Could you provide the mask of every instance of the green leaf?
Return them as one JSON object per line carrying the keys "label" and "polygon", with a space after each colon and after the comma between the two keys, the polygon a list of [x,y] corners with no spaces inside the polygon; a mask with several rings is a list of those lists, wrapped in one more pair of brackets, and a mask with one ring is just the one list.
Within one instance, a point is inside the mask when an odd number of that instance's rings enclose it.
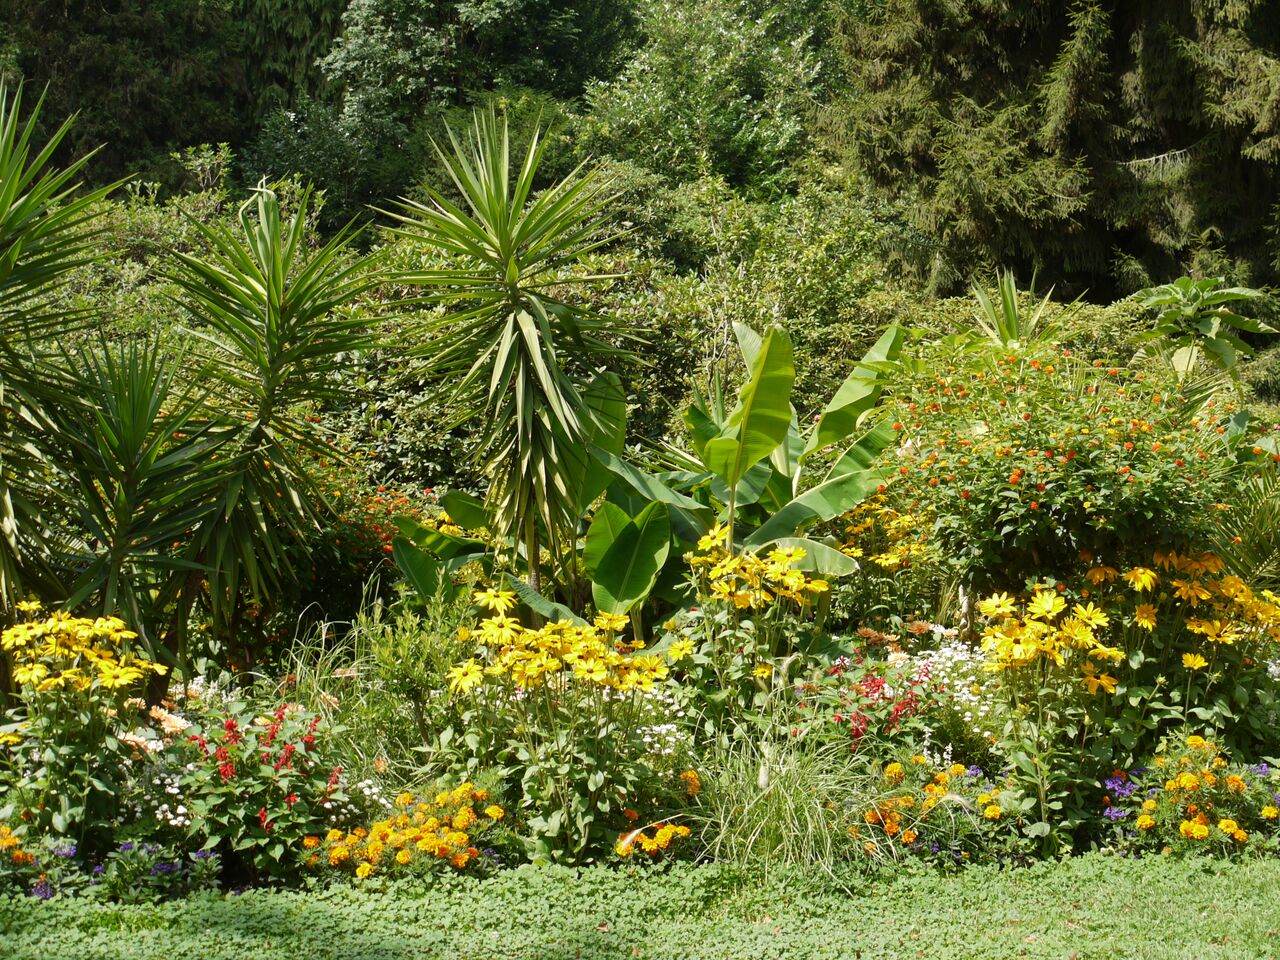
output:
{"label": "green leaf", "polygon": [[568,607],[550,600],[535,591],[522,581],[506,573],[505,578],[505,586],[516,594],[523,603],[548,621],[568,621],[581,626],[587,622],[576,614]]}
{"label": "green leaf", "polygon": [[883,471],[872,466],[876,457],[893,442],[893,431],[882,423],[866,434],[840,457],[821,483],[797,496],[771,517],[746,540],[748,546],[758,546],[780,538],[793,536],[811,522],[830,519],[845,512],[865,499],[884,479]]}
{"label": "green leaf", "polygon": [[589,576],[594,576],[605,554],[615,541],[622,530],[632,522],[630,516],[620,506],[606,501],[600,505],[585,536],[582,557],[584,568]]}
{"label": "green leaf", "polygon": [[485,527],[487,522],[487,515],[483,501],[460,490],[449,490],[441,496],[440,501],[442,506],[452,520],[460,527],[473,530]]}
{"label": "green leaf", "polygon": [[665,505],[653,502],[636,519],[625,524],[601,559],[592,586],[593,598],[598,609],[607,613],[624,614],[648,596],[654,585],[670,549],[671,528]]}
{"label": "green leaf", "polygon": [[850,575],[857,569],[857,564],[852,558],[825,543],[802,537],[783,537],[758,546],[783,548],[798,547],[806,551],[806,555],[795,567],[806,572],[827,577],[838,577]]}
{"label": "green leaf", "polygon": [[721,477],[731,486],[735,486],[750,467],[769,455],[786,437],[792,418],[790,402],[795,372],[791,341],[784,330],[776,327],[770,329],[752,365],[749,378],[739,392],[739,398],[720,435],[706,443],[704,457],[707,468]]}
{"label": "green leaf", "polygon": [[857,429],[860,418],[875,406],[883,389],[884,366],[896,360],[901,351],[905,336],[904,328],[891,324],[864,356],[824,409],[806,445],[804,456],[831,445],[843,442]]}
{"label": "green leaf", "polygon": [[403,537],[399,535],[392,540],[392,555],[397,566],[422,600],[431,601],[443,592],[447,596],[452,595],[452,585],[443,575],[441,562]]}

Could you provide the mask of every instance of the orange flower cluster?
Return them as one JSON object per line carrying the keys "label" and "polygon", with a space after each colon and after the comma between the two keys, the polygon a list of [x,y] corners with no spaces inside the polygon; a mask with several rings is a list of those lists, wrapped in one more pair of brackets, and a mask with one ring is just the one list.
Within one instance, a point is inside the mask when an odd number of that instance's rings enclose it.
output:
{"label": "orange flower cluster", "polygon": [[309,852],[307,865],[314,868],[329,867],[352,872],[362,880],[376,873],[411,872],[433,864],[447,864],[457,871],[464,870],[480,856],[475,841],[505,817],[504,808],[492,803],[477,809],[489,801],[489,794],[468,781],[449,791],[441,791],[433,800],[419,799],[406,791],[396,798],[398,814],[352,831],[332,830],[324,837],[312,836],[304,839],[302,847]]}

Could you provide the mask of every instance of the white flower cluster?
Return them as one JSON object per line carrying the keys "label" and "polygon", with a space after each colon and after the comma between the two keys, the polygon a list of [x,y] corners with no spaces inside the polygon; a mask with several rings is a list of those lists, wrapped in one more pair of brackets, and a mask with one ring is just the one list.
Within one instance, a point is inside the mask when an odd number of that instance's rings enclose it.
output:
{"label": "white flower cluster", "polygon": [[680,722],[686,715],[685,708],[672,691],[658,687],[641,693],[640,705],[641,717],[638,730],[649,754],[655,757],[684,757],[690,753],[692,746],[691,737]]}
{"label": "white flower cluster", "polygon": [[914,659],[928,664],[931,680],[941,685],[947,698],[951,700],[956,711],[973,733],[986,739],[995,737],[994,704],[985,681],[990,677],[984,669],[985,657],[982,652],[961,641],[951,640],[935,649],[917,653]]}
{"label": "white flower cluster", "polygon": [[151,780],[151,785],[160,796],[153,798],[163,800],[154,809],[154,819],[176,829],[190,827],[191,819],[188,809],[181,801],[181,790],[177,774],[161,773]]}

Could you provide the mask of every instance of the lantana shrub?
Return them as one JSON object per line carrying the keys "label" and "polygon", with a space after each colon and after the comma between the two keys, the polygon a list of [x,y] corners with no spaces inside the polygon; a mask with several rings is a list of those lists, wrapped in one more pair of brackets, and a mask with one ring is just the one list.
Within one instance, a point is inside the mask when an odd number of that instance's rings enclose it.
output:
{"label": "lantana shrub", "polygon": [[907,758],[891,761],[883,767],[879,795],[852,811],[852,822],[845,828],[850,837],[861,844],[864,856],[879,861],[915,858],[949,870],[971,862],[1024,861],[1035,848],[1025,829],[1033,819],[1034,801],[1023,794],[1015,779],[1005,774],[990,774],[977,766],[943,762],[918,753]]}
{"label": "lantana shrub", "polygon": [[1026,583],[1055,578],[1074,567],[1082,551],[1117,565],[1144,559],[1131,554],[1157,546],[1173,549],[1208,540],[1230,491],[1239,456],[1251,457],[1236,409],[1226,396],[1199,397],[1182,393],[1176,381],[1149,371],[1090,365],[1064,351],[946,360],[941,350],[929,350],[898,385],[890,414],[899,445],[886,464],[885,492],[899,511],[933,517],[932,541],[937,553],[971,590],[1021,589]]}

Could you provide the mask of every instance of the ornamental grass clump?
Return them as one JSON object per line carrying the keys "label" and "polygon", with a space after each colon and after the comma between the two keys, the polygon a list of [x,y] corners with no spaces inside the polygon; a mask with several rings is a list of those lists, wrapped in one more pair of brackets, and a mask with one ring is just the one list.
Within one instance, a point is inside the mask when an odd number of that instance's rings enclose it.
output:
{"label": "ornamental grass clump", "polygon": [[1115,824],[1115,843],[1120,849],[1137,852],[1158,852],[1166,854],[1227,856],[1274,855],[1280,851],[1280,771],[1265,763],[1246,765],[1231,762],[1217,744],[1197,733],[1177,740],[1157,753],[1146,768],[1132,771],[1117,770],[1105,781],[1104,816]]}
{"label": "ornamental grass clump", "polygon": [[[119,618],[78,618],[64,612],[53,612],[43,619],[29,619],[2,632],[0,648],[10,661],[19,703],[0,728],[0,786],[6,786],[9,800],[33,837],[52,832],[76,842],[85,852],[96,851],[107,843],[123,781],[125,763],[134,748],[118,734],[135,726],[145,703],[136,697],[147,679],[168,669],[129,649],[136,636]],[[30,600],[19,605],[24,615],[39,615],[41,605]]]}
{"label": "ornamental grass clump", "polygon": [[300,845],[307,867],[322,873],[336,870],[363,880],[375,876],[418,876],[443,869],[451,872],[474,871],[482,867],[496,867],[499,861],[492,846],[504,832],[505,809],[492,801],[488,791],[466,781],[449,790],[441,790],[431,799],[405,791],[396,797],[393,815],[349,832],[333,828],[322,837],[314,834],[303,838]]}
{"label": "ornamental grass clump", "polygon": [[669,683],[670,668],[663,654],[644,652],[644,641],[624,637],[629,621],[624,615],[600,614],[593,623],[563,620],[533,628],[510,616],[516,605],[515,594],[498,588],[475,592],[475,602],[491,611],[466,638],[478,645],[482,653],[455,666],[448,675],[451,695],[458,700],[469,767],[508,768],[519,785],[519,815],[528,828],[529,855],[536,861],[580,862],[613,847],[612,837],[628,826],[623,810],[652,806],[664,792],[659,761],[643,738],[652,713],[645,696]]}

